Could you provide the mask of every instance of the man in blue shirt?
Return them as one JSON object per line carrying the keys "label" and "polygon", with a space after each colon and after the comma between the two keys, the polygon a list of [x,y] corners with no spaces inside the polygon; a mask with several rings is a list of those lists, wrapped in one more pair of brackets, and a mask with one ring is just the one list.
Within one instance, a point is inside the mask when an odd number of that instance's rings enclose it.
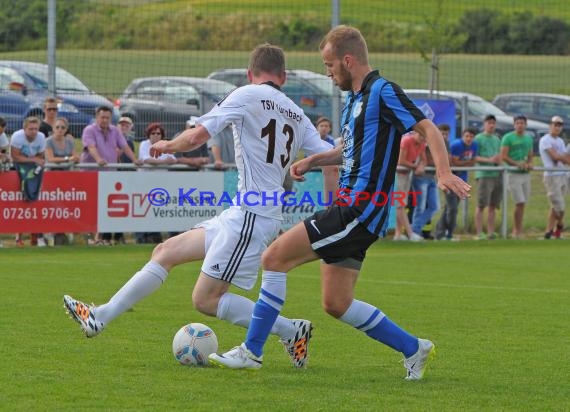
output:
{"label": "man in blue shirt", "polygon": [[[463,131],[461,139],[457,139],[450,144],[451,162],[452,166],[465,167],[474,165],[476,160],[477,144],[474,140],[476,130],[469,128]],[[458,206],[460,199],[454,192],[448,192],[445,194],[446,204],[438,222],[436,226],[436,239],[441,240],[453,240],[453,234],[456,224],[458,210]],[[467,183],[468,177],[467,171],[458,171],[454,173]]]}
{"label": "man in blue shirt", "polygon": [[[413,336],[391,321],[380,309],[354,298],[354,289],[367,248],[386,232],[388,224],[390,198],[398,159],[401,136],[412,129],[426,137],[434,158],[440,188],[452,191],[465,198],[471,188],[464,181],[452,174],[442,136],[436,126],[426,118],[397,85],[383,78],[369,66],[367,44],[358,29],[339,25],[327,34],[320,45],[321,54],[329,76],[342,90],[349,91],[342,118],[343,146],[300,160],[291,167],[291,176],[297,180],[303,180],[303,174],[316,166],[342,164],[339,201],[327,209],[316,213],[277,238],[262,256],[263,275],[259,298],[255,306],[245,342],[222,355],[210,354],[211,363],[235,369],[257,369],[261,367],[263,346],[285,300],[286,272],[304,263],[321,259],[322,299],[324,310],[334,317],[362,331],[372,338],[402,353],[408,380],[422,379],[429,356],[434,352],[433,342]],[[310,330],[306,330],[304,338],[310,339]]]}

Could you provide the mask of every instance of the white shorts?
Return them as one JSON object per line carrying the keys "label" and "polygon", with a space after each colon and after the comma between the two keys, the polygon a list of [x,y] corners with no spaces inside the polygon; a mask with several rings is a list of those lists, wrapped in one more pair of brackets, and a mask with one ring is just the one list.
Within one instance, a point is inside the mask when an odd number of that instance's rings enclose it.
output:
{"label": "white shorts", "polygon": [[195,228],[205,228],[205,247],[206,253],[201,270],[206,274],[214,278],[223,280],[243,289],[250,290],[256,284],[262,253],[278,234],[281,226],[281,221],[265,217],[243,210],[239,207],[235,206],[223,211],[220,215],[196,225]]}

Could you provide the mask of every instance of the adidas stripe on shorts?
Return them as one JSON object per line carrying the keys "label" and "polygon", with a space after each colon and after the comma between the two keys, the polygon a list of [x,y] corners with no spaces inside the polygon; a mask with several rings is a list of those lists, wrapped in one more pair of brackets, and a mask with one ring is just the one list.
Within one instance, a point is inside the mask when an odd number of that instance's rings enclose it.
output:
{"label": "adidas stripe on shorts", "polygon": [[206,232],[205,241],[206,254],[201,271],[214,278],[223,280],[243,289],[248,290],[252,289],[255,284],[260,266],[262,253],[278,234],[281,226],[281,221],[254,214],[237,206],[233,206],[225,210],[218,216],[198,224],[194,228],[204,228]]}

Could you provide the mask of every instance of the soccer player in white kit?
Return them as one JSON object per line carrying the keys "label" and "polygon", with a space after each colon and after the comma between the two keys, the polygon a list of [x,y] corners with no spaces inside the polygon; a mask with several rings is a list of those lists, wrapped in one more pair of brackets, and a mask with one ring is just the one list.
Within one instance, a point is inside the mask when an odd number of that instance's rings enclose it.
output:
{"label": "soccer player in white kit", "polygon": [[[228,292],[230,284],[249,291],[256,282],[262,253],[279,233],[282,219],[280,197],[284,190],[282,184],[291,164],[300,150],[308,154],[323,152],[333,148],[321,139],[320,135],[303,111],[280,90],[286,79],[284,54],[281,48],[266,44],[255,48],[250,57],[248,76],[251,84],[234,90],[211,110],[196,121],[196,128],[186,130],[175,139],[158,141],[150,150],[156,154],[190,151],[200,146],[229,125],[233,128],[236,163],[239,177],[237,194],[232,206],[216,217],[199,224],[194,228],[156,246],[148,263],[139,271],[105,304],[98,306],[88,305],[65,294],[63,305],[89,338],[96,335],[114,319],[154,291],[164,282],[170,270],[177,265],[203,259],[200,275],[193,290],[192,298],[195,308],[204,314],[226,320],[247,329],[253,312],[254,302],[242,296]],[[310,321],[279,317],[272,330],[280,338],[295,367],[305,367],[312,325]],[[325,191],[335,192],[338,177],[335,167],[323,168],[325,180]]]}

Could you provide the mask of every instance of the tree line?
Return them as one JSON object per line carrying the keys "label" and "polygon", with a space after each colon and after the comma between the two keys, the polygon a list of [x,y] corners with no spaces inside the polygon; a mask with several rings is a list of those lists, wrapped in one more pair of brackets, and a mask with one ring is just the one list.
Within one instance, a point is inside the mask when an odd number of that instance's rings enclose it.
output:
{"label": "tree line", "polygon": [[[249,50],[262,40],[278,44],[289,50],[316,51],[321,38],[330,28],[329,17],[320,15],[300,15],[280,16],[277,23],[274,16],[241,12],[212,15],[197,13],[190,8],[174,12],[167,9],[158,9],[153,13],[141,13],[137,7],[122,8],[117,5],[79,1],[58,1],[57,6],[57,39],[59,48],[89,49],[94,47],[115,49],[206,50]],[[372,21],[340,21],[359,27],[367,39],[370,52],[412,52],[436,47],[441,52],[449,53],[570,55],[570,25],[564,21],[546,16],[537,16],[530,12],[507,13],[484,8],[466,11],[460,20],[454,23],[435,21],[436,25],[445,25],[446,38],[444,44],[430,45],[429,31],[434,29],[433,22],[416,23],[376,19]],[[30,0],[24,1],[0,0],[3,12],[0,16],[0,51],[32,50],[45,48],[47,44],[47,0]]]}

